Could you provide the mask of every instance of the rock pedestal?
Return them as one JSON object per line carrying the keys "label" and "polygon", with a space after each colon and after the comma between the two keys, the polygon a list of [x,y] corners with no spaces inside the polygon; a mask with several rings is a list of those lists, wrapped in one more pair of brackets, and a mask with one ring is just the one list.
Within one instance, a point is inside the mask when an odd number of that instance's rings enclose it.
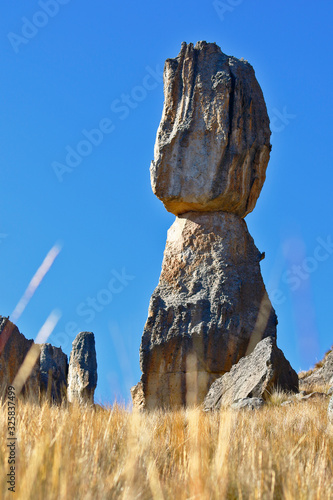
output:
{"label": "rock pedestal", "polygon": [[162,406],[172,407],[200,403],[204,398],[212,382],[229,370],[243,356],[252,350],[258,341],[267,336],[275,337],[277,320],[268,298],[260,271],[261,254],[256,247],[244,221],[236,215],[222,212],[203,213],[190,212],[177,218],[169,230],[159,283],[151,298],[147,322],[143,334],[140,353],[143,389],[147,408]]}
{"label": "rock pedestal", "polygon": [[199,42],[195,45],[183,43],[178,58],[166,60],[164,71],[164,108],[155,143],[154,158],[150,168],[152,189],[168,210],[176,215],[176,220],[169,230],[159,283],[152,296],[140,348],[141,382],[131,393],[136,396],[133,402],[150,409],[161,407],[171,408],[202,403],[213,381],[230,370],[243,356],[251,353],[259,341],[268,336],[275,340],[277,320],[263,283],[259,263],[263,256],[256,247],[243,219],[254,207],[263,185],[271,147],[269,121],[263,96],[251,65],[245,61],[228,56],[214,43]]}

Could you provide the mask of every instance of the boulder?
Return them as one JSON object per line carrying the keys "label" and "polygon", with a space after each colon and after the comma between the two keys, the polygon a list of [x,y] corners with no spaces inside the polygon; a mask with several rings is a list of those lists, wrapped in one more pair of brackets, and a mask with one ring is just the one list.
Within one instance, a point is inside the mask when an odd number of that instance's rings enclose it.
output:
{"label": "boulder", "polygon": [[72,344],[72,350],[70,356],[68,372],[68,377],[67,396],[69,402],[77,402],[80,404],[94,404],[94,393],[97,383],[97,365],[94,334],[91,332],[82,332],[77,335]]}
{"label": "boulder", "polygon": [[167,210],[177,215],[192,211],[219,211],[230,212],[243,217],[253,210],[263,185],[271,148],[269,120],[261,88],[257,82],[253,68],[248,62],[224,54],[216,44],[200,41],[196,45],[183,43],[178,57],[166,61],[164,71],[164,108],[157,134],[154,152],[154,159],[151,164],[151,183],[153,191],[164,204]]}
{"label": "boulder", "polygon": [[274,389],[277,389],[290,392],[298,392],[298,376],[284,356],[283,352],[277,347],[274,338],[268,337],[257,344],[253,352],[249,355],[244,357],[225,374],[214,382],[209,390],[204,402],[204,407],[205,411],[214,410],[218,409],[222,406],[229,406],[238,399],[245,398],[254,398],[252,397],[267,399]]}
{"label": "boulder", "polygon": [[59,348],[55,347],[48,343],[46,343],[41,345],[39,374],[40,378],[40,386],[41,392],[47,394],[53,402],[60,403],[66,399],[67,387],[68,360],[66,355],[59,346]]}
{"label": "boulder", "polygon": [[177,218],[169,230],[159,283],[151,298],[147,320],[142,338],[140,353],[143,392],[147,408],[193,405],[202,403],[213,381],[226,372],[245,355],[250,353],[262,338],[269,337],[275,339],[277,319],[268,297],[261,275],[259,263],[262,257],[247,229],[246,222],[236,215],[222,212],[203,213],[191,212]]}

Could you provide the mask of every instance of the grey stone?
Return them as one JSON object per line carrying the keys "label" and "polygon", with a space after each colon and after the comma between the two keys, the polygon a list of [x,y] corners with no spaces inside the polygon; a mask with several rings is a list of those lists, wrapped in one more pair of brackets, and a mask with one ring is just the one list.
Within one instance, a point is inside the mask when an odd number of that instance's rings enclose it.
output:
{"label": "grey stone", "polygon": [[251,397],[249,398],[242,398],[235,401],[230,405],[231,408],[235,410],[245,409],[254,410],[262,408],[265,404],[265,400],[261,398]]}
{"label": "grey stone", "polygon": [[333,393],[333,386],[331,387],[330,388],[327,393],[328,395],[332,395]]}
{"label": "grey stone", "polygon": [[301,399],[305,396],[307,395],[306,391],[302,390],[300,392],[299,390],[299,394],[298,392],[295,396],[297,399]]}
{"label": "grey stone", "polygon": [[276,389],[291,392],[298,392],[298,376],[284,356],[283,352],[277,347],[274,339],[269,337],[257,344],[253,352],[249,355],[244,357],[225,374],[214,382],[209,390],[204,402],[204,407],[205,411],[218,409],[222,406],[228,406],[238,399],[250,397],[258,397],[266,400],[275,388]]}
{"label": "grey stone", "polygon": [[164,71],[164,108],[155,143],[154,160],[151,165],[151,182],[153,191],[164,204],[167,210],[177,215],[191,211],[221,211],[234,213],[242,217],[253,210],[264,182],[271,148],[270,139],[269,118],[261,89],[257,81],[252,66],[246,61],[225,55],[216,44],[200,41],[196,45],[183,43],[178,57],[166,61]]}
{"label": "grey stone", "polygon": [[67,396],[69,402],[77,402],[81,404],[94,404],[94,393],[97,383],[97,365],[94,334],[91,332],[80,332],[73,341],[70,357],[68,373],[68,381]]}
{"label": "grey stone", "polygon": [[324,385],[331,384],[331,380],[333,380],[333,350],[330,350],[325,356],[322,362],[322,366],[313,370],[311,374],[305,377],[300,380],[300,386],[303,387],[308,388],[315,385]]}
{"label": "grey stone", "polygon": [[191,212],[177,218],[169,230],[159,283],[151,298],[148,315],[142,339],[140,351],[143,390],[146,408],[167,407],[172,408],[184,405],[194,405],[202,403],[212,382],[226,372],[245,355],[250,353],[261,339],[269,336],[275,338],[277,319],[268,297],[260,272],[261,255],[248,232],[245,221],[235,215],[221,212],[204,213]]}
{"label": "grey stone", "polygon": [[48,395],[53,402],[60,403],[64,400],[66,400],[67,385],[68,363],[67,355],[59,348],[55,347],[48,343],[46,343],[41,345],[40,360],[40,384],[41,392]]}

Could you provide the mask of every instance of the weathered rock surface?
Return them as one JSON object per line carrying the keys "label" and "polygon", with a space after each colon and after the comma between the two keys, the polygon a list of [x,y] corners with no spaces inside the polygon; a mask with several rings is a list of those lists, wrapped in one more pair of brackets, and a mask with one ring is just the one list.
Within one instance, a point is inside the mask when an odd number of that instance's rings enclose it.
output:
{"label": "weathered rock surface", "polygon": [[246,409],[250,410],[254,410],[262,408],[265,404],[265,400],[261,398],[256,398],[250,397],[252,398],[244,398],[237,400],[233,403],[232,403],[230,407],[235,410]]}
{"label": "weathered rock surface", "polygon": [[206,411],[219,409],[222,406],[228,406],[239,399],[253,397],[262,398],[266,400],[275,387],[285,391],[298,392],[298,376],[284,356],[283,352],[277,347],[274,338],[267,338],[259,342],[251,354],[242,358],[231,370],[213,383],[204,401],[204,408]]}
{"label": "weathered rock surface", "polygon": [[[16,325],[15,325],[7,318],[0,316],[0,384],[1,394],[8,385],[12,384],[25,358],[33,343],[33,340],[26,339],[24,335],[20,333]],[[39,396],[39,379],[38,375],[39,369],[39,362],[37,362],[33,369],[31,374],[24,387],[22,393],[37,396]]]}
{"label": "weathered rock surface", "polygon": [[333,424],[333,396],[332,396],[329,402],[328,409],[328,419],[331,424]]}
{"label": "weathered rock surface", "polygon": [[68,362],[67,355],[59,348],[52,346],[49,342],[41,345],[40,360],[40,388],[42,393],[48,394],[51,400],[57,403],[60,403],[66,399],[67,387]]}
{"label": "weathered rock surface", "polygon": [[132,401],[134,410],[135,409],[141,410],[145,409],[145,401],[142,383],[140,380],[137,384],[130,389],[131,393]]}
{"label": "weathered rock surface", "polygon": [[[148,316],[141,343],[140,354],[143,392],[147,408],[172,407],[202,403],[212,383],[231,368],[240,358],[250,353],[261,339],[269,336],[275,339],[277,319],[266,292],[261,275],[259,263],[262,257],[247,229],[245,221],[235,215],[221,212],[211,213],[190,212],[177,218],[169,230],[159,283],[151,298]],[[237,397],[248,397],[249,393]]]}
{"label": "weathered rock surface", "polygon": [[300,387],[307,388],[318,385],[320,386],[328,384],[330,385],[333,380],[333,350],[331,350],[324,358],[322,362],[323,363],[321,367],[316,369],[309,375],[301,379],[300,380]]}
{"label": "weathered rock surface", "polygon": [[231,212],[243,217],[253,210],[263,185],[271,148],[269,120],[262,92],[252,67],[248,62],[225,55],[215,43],[200,41],[196,45],[183,43],[178,58],[166,60],[164,71],[164,88],[165,102],[161,121],[157,134],[154,153],[154,160],[151,165],[151,182],[153,191],[164,204],[167,210],[177,215],[190,211],[220,211]]}
{"label": "weathered rock surface", "polygon": [[73,402],[75,401],[81,404],[93,404],[94,400],[94,393],[97,383],[97,365],[94,334],[91,332],[80,332],[73,341],[70,357],[68,373],[68,384],[67,393],[68,401]]}

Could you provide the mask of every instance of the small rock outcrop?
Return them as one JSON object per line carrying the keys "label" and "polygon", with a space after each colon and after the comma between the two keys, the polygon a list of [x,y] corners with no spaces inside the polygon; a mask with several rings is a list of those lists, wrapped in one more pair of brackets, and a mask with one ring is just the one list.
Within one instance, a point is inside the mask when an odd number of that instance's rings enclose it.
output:
{"label": "small rock outcrop", "polygon": [[177,215],[192,211],[219,211],[230,212],[242,217],[253,210],[265,179],[265,173],[271,150],[269,120],[262,92],[252,67],[247,61],[225,55],[216,44],[200,41],[196,45],[183,43],[178,57],[166,61],[164,71],[164,108],[156,139],[154,159],[151,165],[151,180],[153,192],[164,204],[167,210]]}
{"label": "small rock outcrop", "polygon": [[274,339],[270,338],[266,338],[257,344],[253,352],[249,355],[244,357],[227,373],[213,383],[204,401],[204,407],[205,411],[215,410],[225,406],[230,406],[237,400],[244,398],[258,398],[267,399],[274,389],[278,389],[290,392],[298,392],[298,376],[284,356],[283,352],[277,347]]}
{"label": "small rock outcrop", "polygon": [[41,392],[47,395],[53,402],[60,403],[66,399],[67,387],[68,362],[67,355],[59,348],[53,346],[49,343],[41,344],[40,361],[40,366],[39,370],[40,374],[40,386]]}
{"label": "small rock outcrop", "polygon": [[145,400],[143,390],[142,383],[141,380],[138,384],[131,388],[131,394],[133,405],[133,409],[141,410],[145,409]]}
{"label": "small rock outcrop", "polygon": [[77,335],[72,344],[72,350],[70,356],[68,374],[68,381],[67,396],[69,402],[77,402],[81,404],[94,404],[94,393],[97,383],[97,365],[94,334],[91,332],[82,332]]}
{"label": "small rock outcrop", "polygon": [[[16,325],[11,322],[8,318],[0,316],[0,373],[1,395],[8,385],[12,384],[26,356],[34,342],[30,339],[26,339],[24,335],[20,333]],[[38,375],[39,369],[39,363],[37,362],[33,369],[31,374],[22,391],[23,395],[39,396],[39,379]]]}
{"label": "small rock outcrop", "polygon": [[333,382],[333,350],[330,350],[325,356],[321,363],[321,366],[312,370],[310,374],[305,376],[304,378],[300,379],[300,388],[310,388],[316,386],[331,385]]}
{"label": "small rock outcrop", "polygon": [[277,319],[266,292],[260,270],[261,255],[248,232],[245,221],[235,215],[222,212],[207,213],[191,212],[177,218],[169,230],[159,283],[151,298],[147,322],[143,333],[140,352],[143,387],[147,409],[159,405],[174,407],[202,402],[214,380],[230,370],[239,359],[252,350],[258,341],[268,336],[275,338]]}
{"label": "small rock outcrop", "polygon": [[254,208],[264,182],[271,147],[268,115],[262,92],[250,64],[224,54],[216,44],[202,41],[195,45],[183,43],[178,57],[166,61],[164,71],[164,108],[155,143],[154,156],[150,169],[152,190],[168,210],[176,215],[176,220],[169,230],[159,283],[152,296],[140,348],[141,380],[143,396],[142,405],[149,409],[161,407],[171,408],[201,404],[212,382],[228,371],[241,357],[251,353],[259,341],[267,337],[276,338],[276,317],[263,283],[259,263],[265,255],[258,251],[243,219]]}

